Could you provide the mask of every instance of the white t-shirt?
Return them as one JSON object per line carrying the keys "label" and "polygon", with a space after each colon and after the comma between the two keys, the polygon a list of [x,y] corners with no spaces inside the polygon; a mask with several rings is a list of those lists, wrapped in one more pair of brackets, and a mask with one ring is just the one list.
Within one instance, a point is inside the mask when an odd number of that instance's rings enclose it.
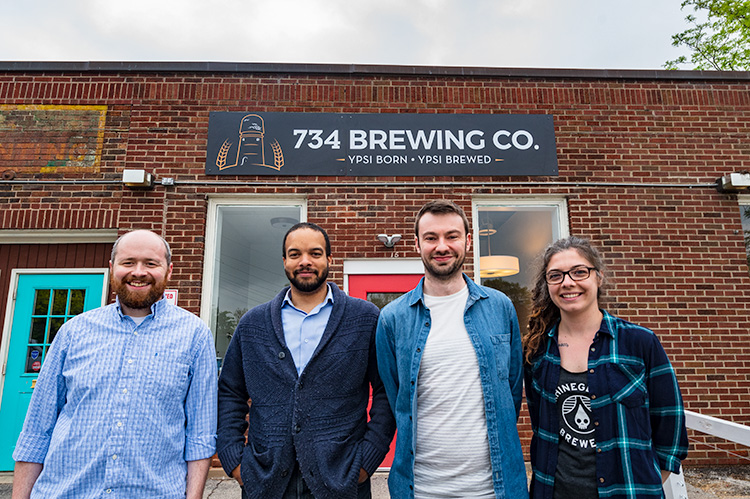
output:
{"label": "white t-shirt", "polygon": [[417,426],[414,476],[415,498],[495,498],[494,494],[484,402],[476,353],[463,322],[465,306],[469,295],[468,287],[450,296],[425,296],[425,304],[430,310],[431,328],[427,338],[420,366],[417,389]]}

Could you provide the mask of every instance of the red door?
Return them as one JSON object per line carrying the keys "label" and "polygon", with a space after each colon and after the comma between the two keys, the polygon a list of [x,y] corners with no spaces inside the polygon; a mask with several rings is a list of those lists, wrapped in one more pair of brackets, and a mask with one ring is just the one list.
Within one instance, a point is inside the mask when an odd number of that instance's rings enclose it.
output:
{"label": "red door", "polygon": [[[421,274],[372,274],[368,275],[349,275],[349,296],[363,299],[373,302],[380,308],[407,292],[415,288],[423,275]],[[389,451],[380,468],[390,468],[393,460],[395,448],[395,437]]]}

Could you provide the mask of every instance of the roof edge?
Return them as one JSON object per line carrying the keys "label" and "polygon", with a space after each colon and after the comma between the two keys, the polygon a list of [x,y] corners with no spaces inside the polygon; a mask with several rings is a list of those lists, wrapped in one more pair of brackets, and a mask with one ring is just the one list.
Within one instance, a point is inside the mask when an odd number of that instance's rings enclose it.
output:
{"label": "roof edge", "polygon": [[108,61],[70,62],[60,61],[0,61],[0,72],[155,72],[198,73],[202,72],[243,73],[278,73],[352,75],[380,75],[506,77],[608,79],[659,79],[682,80],[750,80],[750,71],[658,70],[634,69],[514,68],[459,66],[422,66],[359,64],[253,63],[223,62],[148,62]]}

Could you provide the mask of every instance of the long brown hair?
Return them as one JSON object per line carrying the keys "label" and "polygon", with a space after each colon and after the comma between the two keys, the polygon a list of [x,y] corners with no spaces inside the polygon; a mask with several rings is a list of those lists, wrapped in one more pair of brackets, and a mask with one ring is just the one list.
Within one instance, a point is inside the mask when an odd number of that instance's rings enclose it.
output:
{"label": "long brown hair", "polygon": [[584,258],[589,261],[601,278],[602,282],[598,289],[598,298],[602,297],[602,289],[606,272],[606,266],[601,256],[588,240],[571,236],[559,240],[547,247],[538,264],[534,288],[532,294],[532,306],[528,322],[528,329],[522,340],[524,352],[524,358],[527,363],[545,347],[544,338],[547,331],[560,318],[560,312],[557,306],[553,303],[549,293],[545,277],[550,260],[556,254],[573,248]]}

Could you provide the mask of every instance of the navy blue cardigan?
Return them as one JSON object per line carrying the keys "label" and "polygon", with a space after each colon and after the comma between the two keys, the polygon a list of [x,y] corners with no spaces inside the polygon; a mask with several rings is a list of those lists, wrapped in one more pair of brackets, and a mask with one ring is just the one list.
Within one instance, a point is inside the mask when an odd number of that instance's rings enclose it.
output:
{"label": "navy blue cardigan", "polygon": [[[316,498],[354,498],[357,494],[357,484],[360,467],[371,475],[383,460],[395,431],[395,424],[377,368],[375,349],[375,332],[379,311],[372,303],[345,295],[335,284],[330,283],[334,299],[333,309],[325,331],[313,356],[299,377],[291,353],[285,343],[281,317],[281,308],[288,286],[271,301],[254,308],[242,317],[227,350],[219,380],[217,452],[227,475],[240,464],[245,493],[252,498],[281,497],[289,482],[296,457],[305,481]],[[370,383],[374,391],[369,423],[367,409]],[[248,429],[247,444],[243,436]]]}

